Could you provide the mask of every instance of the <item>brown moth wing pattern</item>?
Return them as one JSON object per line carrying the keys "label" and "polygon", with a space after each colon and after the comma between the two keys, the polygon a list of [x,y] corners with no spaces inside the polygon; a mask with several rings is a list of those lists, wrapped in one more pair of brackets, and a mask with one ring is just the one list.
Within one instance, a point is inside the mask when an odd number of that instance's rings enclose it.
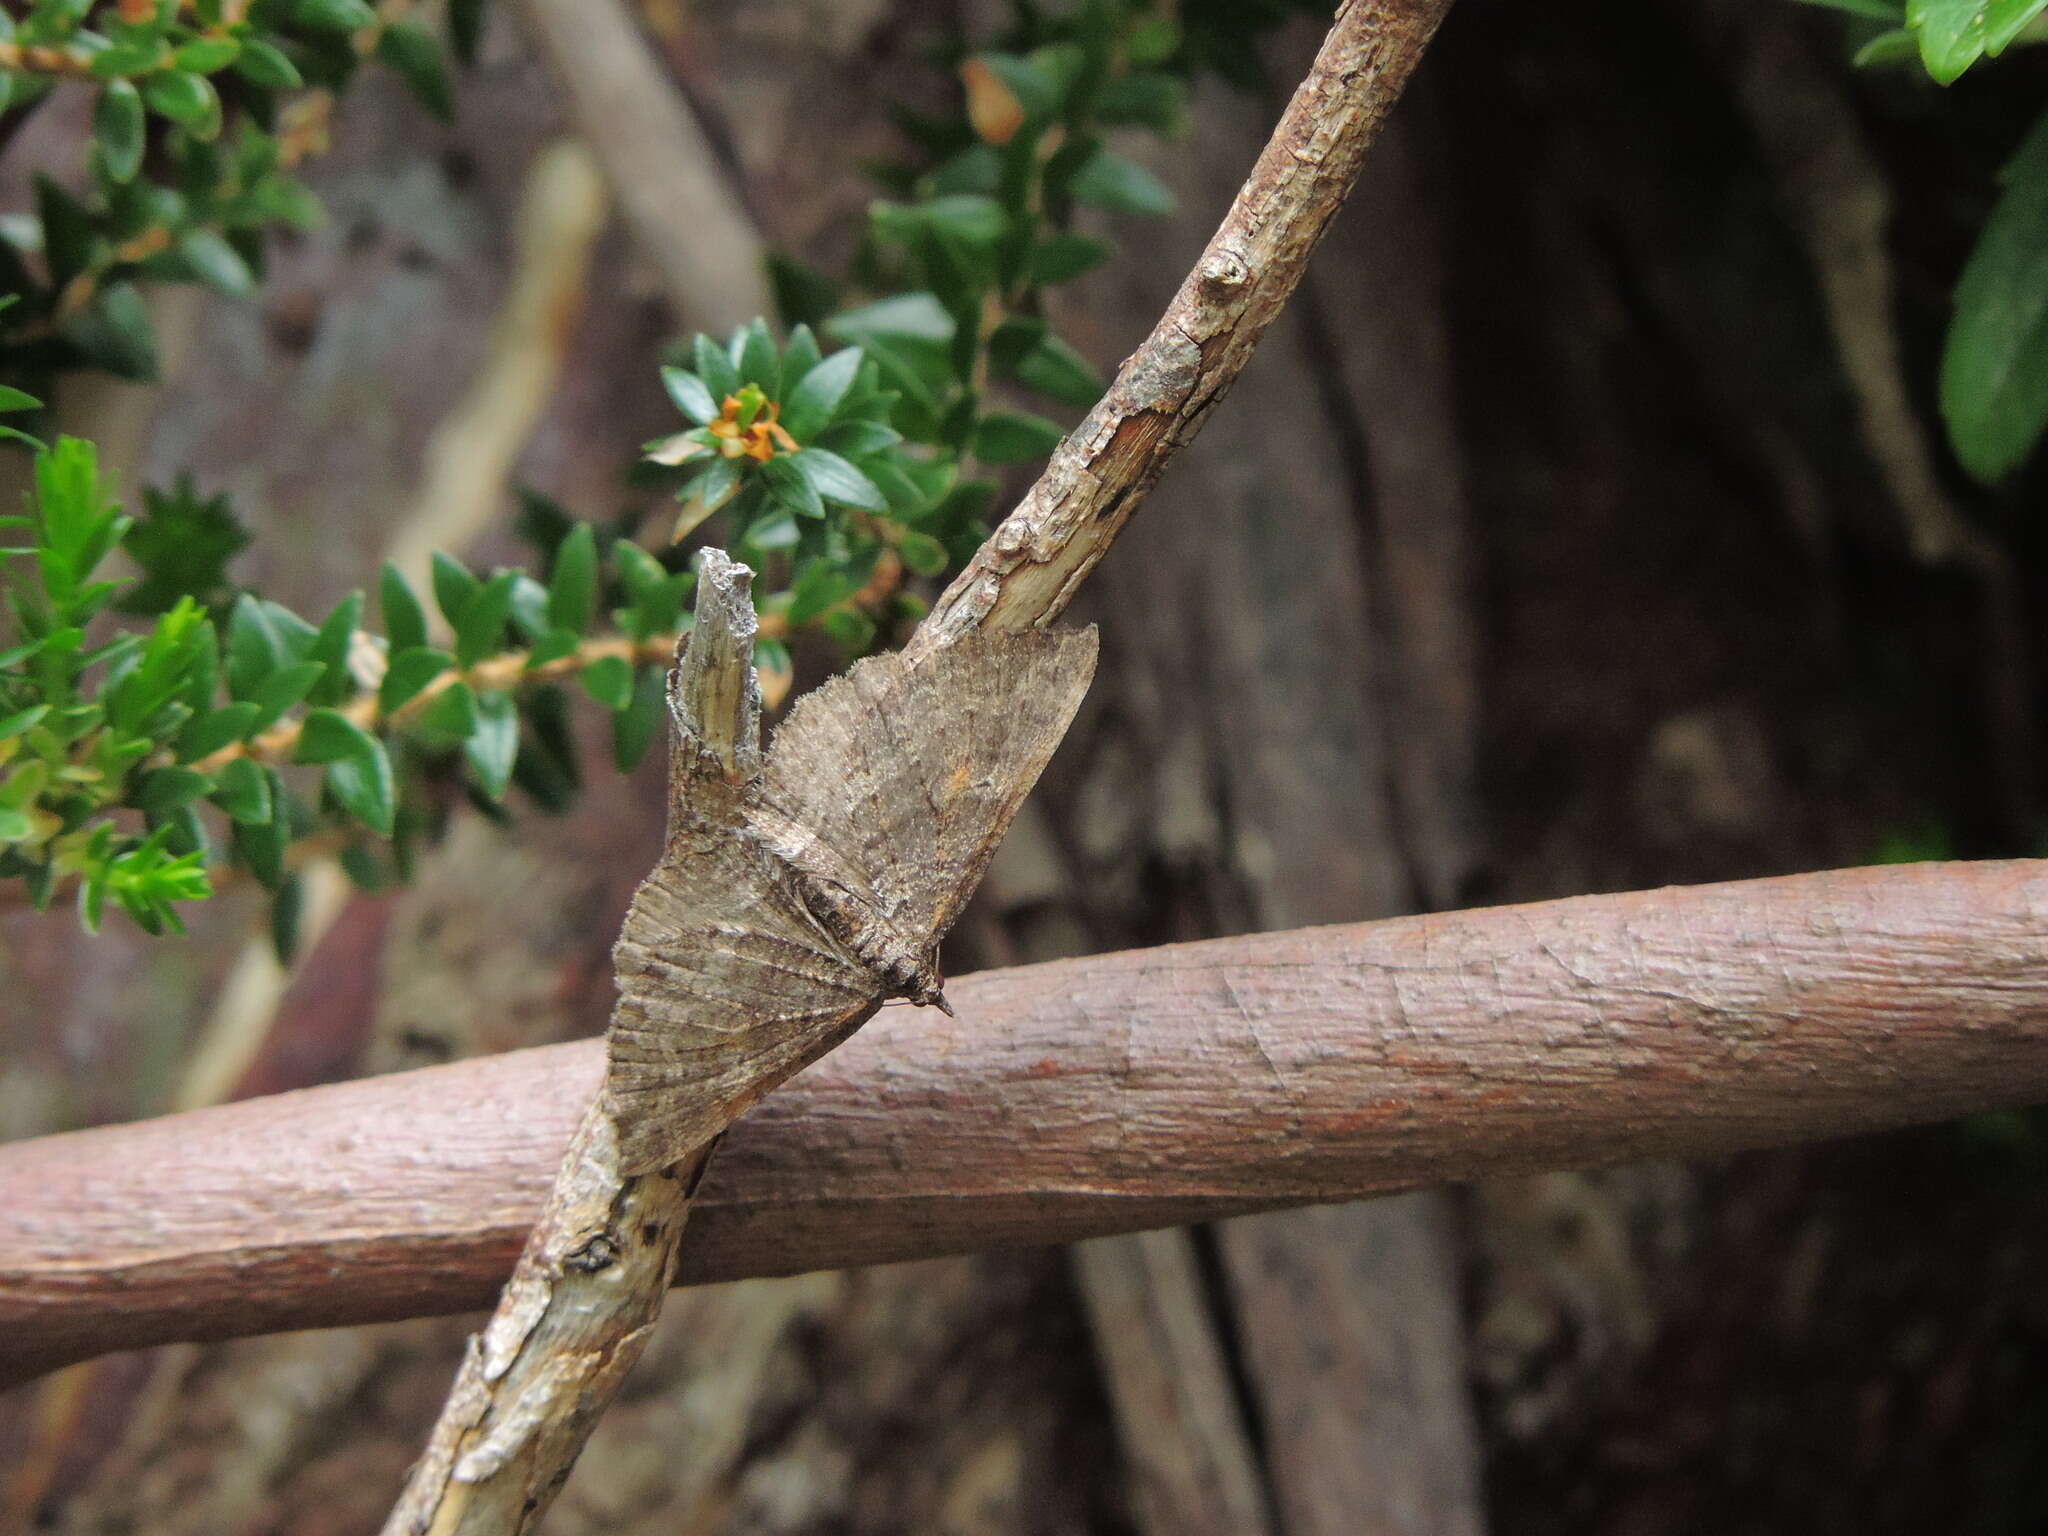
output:
{"label": "brown moth wing pattern", "polygon": [[779,860],[741,828],[671,841],[671,852],[637,892],[614,954],[620,992],[609,1037],[607,1086],[621,1140],[622,1165],[628,1173],[651,1172],[716,1136],[755,1099],[850,1034],[879,1006],[882,983],[864,964],[844,952],[805,910]]}
{"label": "brown moth wing pattern", "polygon": [[922,952],[944,935],[976,888],[992,856],[1071,722],[1093,676],[1099,638],[1094,627],[974,633],[912,665],[895,653],[871,658],[800,700],[776,734],[764,774],[762,829],[779,848],[867,899],[908,948]]}
{"label": "brown moth wing pattern", "polygon": [[666,856],[637,893],[615,952],[620,994],[610,1034],[608,1086],[628,1174],[663,1167],[719,1133],[754,1100],[854,1032],[892,990],[891,983],[835,938],[798,892],[802,883],[836,885],[852,898],[862,925],[880,924],[912,952],[926,952],[951,926],[1062,736],[1092,678],[1098,639],[1092,629],[973,635],[911,667],[895,654],[872,657],[802,698],[775,736],[757,792],[679,805]]}

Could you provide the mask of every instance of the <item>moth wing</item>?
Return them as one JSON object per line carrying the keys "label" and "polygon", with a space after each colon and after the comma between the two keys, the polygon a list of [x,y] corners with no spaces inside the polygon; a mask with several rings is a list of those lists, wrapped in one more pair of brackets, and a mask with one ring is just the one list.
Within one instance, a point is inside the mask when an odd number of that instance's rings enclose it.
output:
{"label": "moth wing", "polygon": [[1070,724],[1093,675],[1098,639],[1092,628],[975,633],[913,665],[894,653],[868,659],[802,698],[776,733],[764,772],[762,802],[780,837],[807,832],[816,845],[802,851],[800,863],[828,871],[878,908],[898,934],[924,947],[944,936],[977,886],[993,853]]}
{"label": "moth wing", "polygon": [[608,1038],[608,1088],[622,1140],[622,1167],[639,1174],[667,1165],[719,1133],[760,1096],[844,1039],[874,1012],[882,984],[862,963],[844,953],[803,909],[771,855],[742,831],[666,858],[636,894],[613,955],[620,992]]}

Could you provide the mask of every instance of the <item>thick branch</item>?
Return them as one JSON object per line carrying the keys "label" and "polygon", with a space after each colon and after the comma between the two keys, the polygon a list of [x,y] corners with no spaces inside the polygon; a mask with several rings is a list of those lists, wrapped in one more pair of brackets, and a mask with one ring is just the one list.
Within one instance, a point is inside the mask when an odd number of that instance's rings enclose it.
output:
{"label": "thick branch", "polygon": [[1055,620],[1172,458],[1196,433],[1251,357],[1261,336],[1291,295],[1329,221],[1348,196],[1377,133],[1446,11],[1451,0],[1347,0],[1249,177],[1196,265],[1152,332],[1124,364],[1106,396],[1056,451],[1045,472],[943,595],[912,641],[912,650],[935,649],[973,627],[1020,628]]}
{"label": "thick branch", "polygon": [[[898,1007],[754,1110],[732,1130],[697,1207],[681,1279],[716,1280],[1059,1241],[1470,1178],[1650,1158],[1697,1158],[2048,1100],[2048,861],[1891,867],[1557,902],[1222,940],[991,973],[950,985],[960,1018]],[[15,1377],[113,1348],[468,1309],[488,1303],[547,1195],[553,1169],[601,1073],[601,1048],[590,1041],[0,1147],[0,1375]]]}

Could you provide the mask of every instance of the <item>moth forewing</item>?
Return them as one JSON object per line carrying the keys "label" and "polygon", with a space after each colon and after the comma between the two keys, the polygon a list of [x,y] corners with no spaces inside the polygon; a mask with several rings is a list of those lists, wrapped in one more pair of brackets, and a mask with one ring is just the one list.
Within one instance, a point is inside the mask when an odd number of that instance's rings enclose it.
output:
{"label": "moth forewing", "polygon": [[672,825],[668,853],[637,894],[615,954],[621,994],[610,1034],[607,1088],[629,1174],[667,1166],[713,1137],[756,1098],[854,1032],[889,995],[938,1001],[928,959],[977,886],[994,851],[1070,723],[1092,676],[1097,647],[1093,628],[970,635],[914,665],[893,654],[868,659],[801,700],[774,738],[757,792],[705,809],[718,823]]}

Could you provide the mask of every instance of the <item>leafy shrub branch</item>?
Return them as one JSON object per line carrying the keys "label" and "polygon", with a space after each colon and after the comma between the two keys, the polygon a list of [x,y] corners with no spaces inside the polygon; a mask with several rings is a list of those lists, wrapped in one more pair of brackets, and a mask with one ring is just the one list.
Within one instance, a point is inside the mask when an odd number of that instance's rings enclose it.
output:
{"label": "leafy shrub branch", "polygon": [[[1002,467],[1042,459],[1063,432],[1051,415],[1092,405],[1103,381],[1046,318],[1045,293],[1105,261],[1111,244],[1075,226],[1079,210],[1156,215],[1172,205],[1160,182],[1105,141],[1114,128],[1176,130],[1190,70],[1256,57],[1249,41],[1302,4],[1237,7],[1093,3],[1056,17],[1023,7],[992,49],[944,51],[962,90],[951,115],[899,114],[911,155],[887,167],[850,272],[837,280],[780,257],[771,264],[788,336],[757,320],[723,341],[700,335],[676,346],[661,379],[684,421],[648,448],[638,476],[675,492],[673,539],[658,553],[529,495],[524,528],[540,553],[536,569],[475,570],[436,554],[425,593],[392,568],[321,616],[305,617],[236,584],[229,567],[250,539],[224,498],[202,496],[188,480],[145,491],[140,517],[124,515],[92,443],[2,429],[34,452],[33,487],[14,530],[0,665],[0,871],[41,908],[68,894],[91,929],[111,903],[152,934],[180,928],[179,907],[243,877],[275,892],[278,940],[289,949],[301,865],[330,853],[366,888],[403,876],[461,803],[500,816],[514,787],[545,810],[566,806],[582,782],[570,714],[579,693],[610,715],[614,765],[630,769],[660,732],[663,681],[692,589],[687,540],[714,534],[761,572],[758,664],[772,689],[787,685],[791,638],[812,631],[853,657],[923,613],[918,584],[944,576],[980,542]],[[39,1],[19,20],[0,19],[0,80],[9,117],[68,84],[98,92],[85,187],[38,183],[36,215],[0,224],[0,375],[0,409],[32,411],[67,368],[149,377],[155,361],[139,280],[197,281],[240,295],[256,284],[267,230],[317,219],[317,203],[291,169],[324,141],[326,104],[372,56],[400,72],[432,111],[453,106],[439,47],[396,0]],[[457,54],[473,53],[481,11],[464,2],[449,10]],[[118,552],[133,574],[106,574]]]}

